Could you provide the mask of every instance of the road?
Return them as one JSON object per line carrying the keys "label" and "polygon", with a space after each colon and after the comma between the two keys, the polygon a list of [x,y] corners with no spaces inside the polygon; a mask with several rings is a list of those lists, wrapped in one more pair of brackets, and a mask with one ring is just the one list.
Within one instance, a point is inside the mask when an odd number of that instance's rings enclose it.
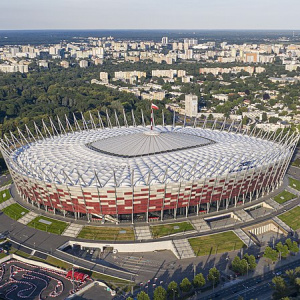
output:
{"label": "road", "polygon": [[[265,273],[262,275],[257,276],[244,280],[239,283],[232,285],[228,287],[219,287],[219,290],[215,292],[208,295],[203,296],[203,295],[191,298],[192,299],[198,299],[205,300],[214,299],[231,300],[235,300],[242,296],[244,300],[256,299],[259,298],[264,294],[269,294],[272,289],[271,284],[272,279],[276,276],[273,270],[269,271],[267,266]],[[286,270],[295,268],[300,266],[300,258],[295,261],[293,261],[283,266],[277,267],[275,273],[281,272],[283,274]]]}

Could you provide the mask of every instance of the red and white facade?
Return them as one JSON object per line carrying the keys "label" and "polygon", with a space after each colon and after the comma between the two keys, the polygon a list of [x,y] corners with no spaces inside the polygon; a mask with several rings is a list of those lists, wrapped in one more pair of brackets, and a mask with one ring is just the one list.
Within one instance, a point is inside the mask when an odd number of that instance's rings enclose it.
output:
{"label": "red and white facade", "polygon": [[[9,138],[2,139],[1,150],[18,191],[24,200],[34,203],[42,208],[66,215],[70,214],[77,218],[83,216],[89,220],[109,216],[119,220],[123,218],[132,222],[138,218],[147,221],[152,218],[161,219],[171,216],[175,218],[180,214],[185,216],[222,209],[241,204],[275,188],[282,182],[299,137],[295,135],[280,135],[275,139],[273,133],[259,133],[256,137],[253,132],[242,131],[240,127],[222,127],[218,129],[201,127],[158,126],[154,129],[162,135],[146,141],[143,135],[151,129],[145,126],[98,128],[93,120],[90,125],[84,120],[83,125],[68,131],[58,128],[55,135],[36,127],[37,138],[27,129],[27,134],[19,132],[19,137],[13,135]],[[173,141],[177,137],[175,133],[180,133],[180,139],[193,139],[186,143],[185,147],[172,145]],[[141,147],[148,142],[158,144],[148,153],[145,149],[134,152],[136,147]],[[88,146],[96,141],[100,151],[95,151]],[[110,154],[106,142],[117,148]],[[198,138],[209,141],[199,143]],[[127,144],[124,142],[127,138],[131,141]],[[160,147],[161,152],[157,152],[156,147]],[[118,144],[118,137],[123,142]]]}

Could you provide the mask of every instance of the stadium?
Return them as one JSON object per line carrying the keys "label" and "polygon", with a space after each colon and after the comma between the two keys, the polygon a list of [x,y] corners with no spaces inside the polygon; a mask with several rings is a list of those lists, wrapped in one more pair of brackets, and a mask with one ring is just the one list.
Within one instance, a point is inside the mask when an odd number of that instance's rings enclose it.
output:
{"label": "stadium", "polygon": [[199,121],[195,120],[194,126],[187,126],[183,121],[181,126],[167,125],[146,126],[143,119],[141,125],[136,125],[133,114],[133,125],[129,126],[125,116],[124,126],[120,126],[116,113],[116,126],[112,126],[108,115],[108,126],[104,127],[100,114],[96,121],[90,113],[90,120],[74,118],[73,126],[67,118],[64,122],[58,118],[56,124],[50,119],[49,127],[44,122],[40,128],[35,123],[35,133],[31,132],[26,125],[26,132],[21,132],[18,128],[18,135],[12,133],[1,140],[1,150],[18,192],[23,200],[49,212],[90,222],[106,219],[117,223],[159,220],[181,217],[187,217],[226,209],[244,204],[278,187],[282,182],[299,137],[297,135],[279,134],[253,129],[243,129],[241,124],[212,121],[208,127],[208,120]]}

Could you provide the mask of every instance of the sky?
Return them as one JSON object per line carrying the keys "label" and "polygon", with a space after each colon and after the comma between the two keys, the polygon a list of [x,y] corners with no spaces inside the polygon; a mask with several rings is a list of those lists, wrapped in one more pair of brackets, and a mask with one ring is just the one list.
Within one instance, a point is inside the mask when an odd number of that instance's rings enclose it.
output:
{"label": "sky", "polygon": [[193,0],[0,0],[0,30],[55,29],[271,29],[300,30],[299,14],[300,10],[300,0],[294,0]]}

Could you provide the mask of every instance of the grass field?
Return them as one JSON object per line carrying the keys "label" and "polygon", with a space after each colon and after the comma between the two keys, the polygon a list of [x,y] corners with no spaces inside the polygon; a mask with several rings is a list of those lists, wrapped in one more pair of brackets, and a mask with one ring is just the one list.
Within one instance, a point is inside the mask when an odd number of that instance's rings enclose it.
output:
{"label": "grass field", "polygon": [[152,226],[150,227],[154,238],[157,238],[181,232],[189,231],[190,230],[194,230],[193,226],[188,222],[183,222],[179,223],[176,223],[164,225],[160,225]]}
{"label": "grass field", "polygon": [[30,211],[24,208],[20,205],[16,203],[14,203],[7,207],[2,210],[3,212],[11,218],[15,220],[17,220],[19,219],[29,212]]}
{"label": "grass field", "polygon": [[300,158],[297,158],[293,163],[292,161],[292,166],[295,166],[300,168]]}
{"label": "grass field", "polygon": [[289,178],[289,186],[299,191],[300,191],[300,181],[297,180],[292,178]]}
{"label": "grass field", "polygon": [[194,252],[198,256],[202,256],[212,254],[230,252],[228,251],[236,250],[240,249],[246,245],[231,231],[226,232],[202,237],[194,238],[188,240]]}
{"label": "grass field", "polygon": [[280,219],[294,230],[296,230],[300,228],[300,207],[298,206],[291,210],[286,212],[283,214],[278,216],[279,220]]}
{"label": "grass field", "polygon": [[[43,216],[39,216],[35,218],[35,219],[28,223],[27,227],[28,226],[44,231],[56,234],[62,234],[67,227],[68,227],[68,223],[49,218]],[[51,224],[46,224],[42,222],[39,221],[42,220],[47,222],[51,222]]]}
{"label": "grass field", "polygon": [[296,195],[293,194],[287,191],[284,191],[282,192],[273,198],[274,200],[280,204],[284,203],[292,199],[296,198]]}
{"label": "grass field", "polygon": [[133,240],[135,239],[134,234],[133,228],[129,227],[109,227],[85,226],[81,231],[77,237],[79,238],[97,240]]}
{"label": "grass field", "polygon": [[1,191],[0,194],[0,203],[1,203],[11,198],[11,197],[10,193],[8,189]]}

